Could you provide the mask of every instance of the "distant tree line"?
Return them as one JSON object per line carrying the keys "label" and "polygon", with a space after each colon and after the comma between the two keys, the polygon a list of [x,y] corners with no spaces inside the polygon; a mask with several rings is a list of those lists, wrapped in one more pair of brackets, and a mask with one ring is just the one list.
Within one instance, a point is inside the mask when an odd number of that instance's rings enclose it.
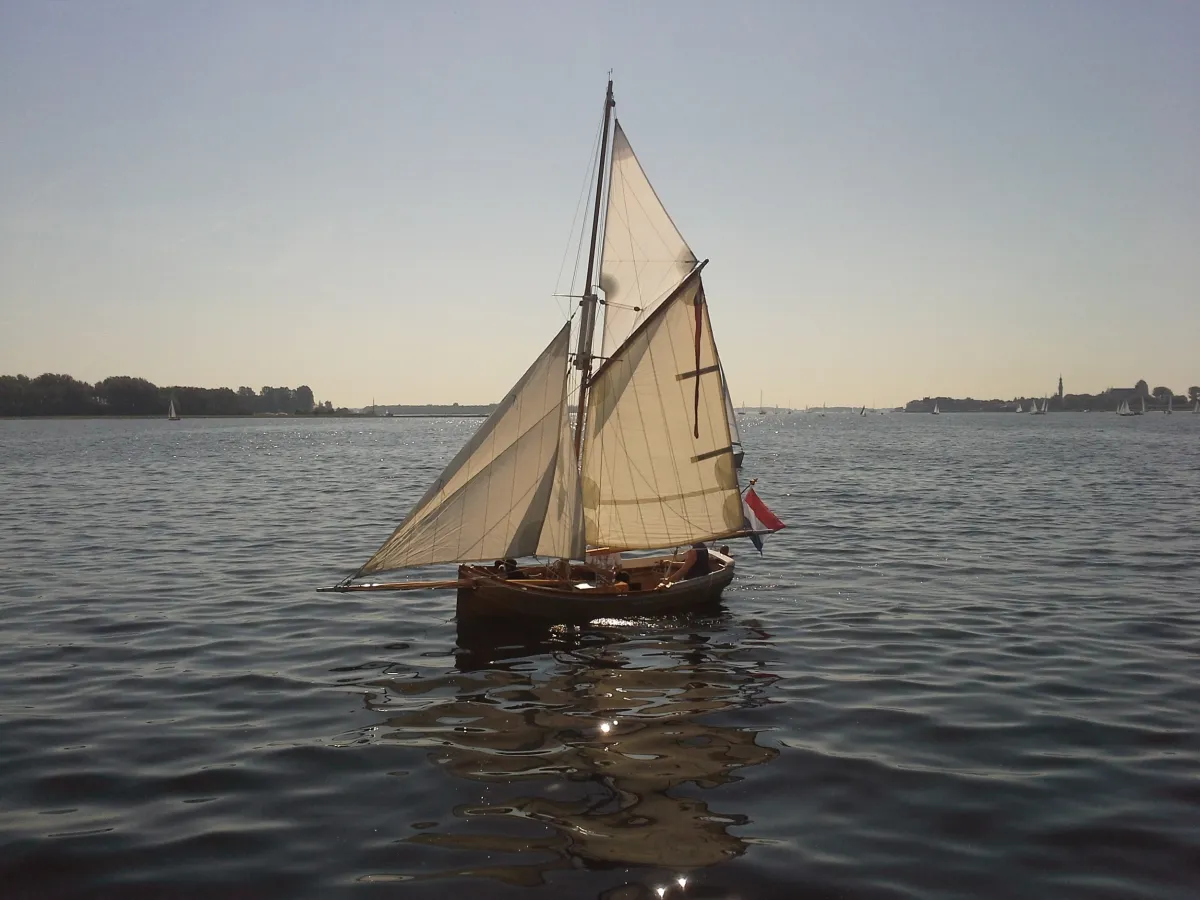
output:
{"label": "distant tree line", "polygon": [[69,416],[73,415],[166,416],[172,398],[180,415],[308,414],[319,411],[333,412],[329,403],[318,408],[311,390],[306,384],[294,389],[283,387],[264,387],[257,393],[250,387],[212,389],[182,386],[159,387],[144,379],[126,376],[114,376],[93,384],[79,381],[68,375],[44,374],[32,379],[24,375],[0,376],[0,416]]}
{"label": "distant tree line", "polygon": [[1042,402],[1048,402],[1048,411],[1116,411],[1122,400],[1133,401],[1140,397],[1145,403],[1147,411],[1165,410],[1170,402],[1178,410],[1200,401],[1200,386],[1190,386],[1185,395],[1177,394],[1170,388],[1162,386],[1150,390],[1145,381],[1140,381],[1132,388],[1111,388],[1099,394],[1052,394],[1047,397],[1021,397],[1010,400],[977,400],[972,398],[926,397],[920,400],[911,400],[905,407],[906,412],[930,412],[936,402],[940,412],[1015,412],[1018,408],[1027,413],[1035,399],[1040,409]]}

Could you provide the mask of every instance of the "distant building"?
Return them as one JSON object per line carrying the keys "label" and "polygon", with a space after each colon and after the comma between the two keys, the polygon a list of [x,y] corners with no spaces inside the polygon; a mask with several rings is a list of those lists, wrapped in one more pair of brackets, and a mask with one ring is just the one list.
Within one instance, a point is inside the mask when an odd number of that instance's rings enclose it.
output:
{"label": "distant building", "polygon": [[1058,380],[1058,397],[1060,404],[1063,399],[1064,395],[1064,389],[1063,382],[1061,374]]}

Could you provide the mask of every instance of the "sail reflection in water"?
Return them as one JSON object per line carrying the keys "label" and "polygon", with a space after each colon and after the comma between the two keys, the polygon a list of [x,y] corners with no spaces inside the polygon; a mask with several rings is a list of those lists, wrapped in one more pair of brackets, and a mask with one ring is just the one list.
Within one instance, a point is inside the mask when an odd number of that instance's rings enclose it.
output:
{"label": "sail reflection in water", "polygon": [[[757,670],[748,647],[724,642],[729,638],[709,622],[709,632],[648,637],[595,632],[534,641],[515,635],[466,636],[460,628],[459,672],[436,677],[372,681],[367,706],[387,716],[374,731],[375,739],[435,749],[431,761],[459,778],[493,785],[483,793],[488,802],[454,807],[457,825],[412,836],[407,841],[460,851],[489,861],[475,868],[465,859],[444,874],[490,876],[512,884],[538,885],[549,870],[578,867],[647,866],[681,871],[715,864],[743,854],[747,844],[728,828],[749,823],[747,817],[686,795],[685,785],[709,790],[738,779],[737,770],[774,760],[779,751],[757,744],[757,732],[708,720],[715,713],[764,705],[774,677]],[[519,853],[510,865],[498,864],[492,854]]]}

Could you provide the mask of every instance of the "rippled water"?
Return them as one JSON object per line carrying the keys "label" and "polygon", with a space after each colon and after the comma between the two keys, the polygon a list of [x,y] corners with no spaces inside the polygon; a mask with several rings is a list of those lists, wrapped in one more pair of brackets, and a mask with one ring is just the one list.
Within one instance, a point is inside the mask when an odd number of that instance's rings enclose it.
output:
{"label": "rippled water", "polygon": [[745,419],[746,473],[788,525],[759,557],[745,546],[721,616],[553,632],[458,629],[452,595],[317,595],[379,544],[479,420],[0,421],[0,895],[6,897],[257,897],[358,895],[649,898],[784,897],[1196,897],[1200,867],[1200,416],[792,415]]}

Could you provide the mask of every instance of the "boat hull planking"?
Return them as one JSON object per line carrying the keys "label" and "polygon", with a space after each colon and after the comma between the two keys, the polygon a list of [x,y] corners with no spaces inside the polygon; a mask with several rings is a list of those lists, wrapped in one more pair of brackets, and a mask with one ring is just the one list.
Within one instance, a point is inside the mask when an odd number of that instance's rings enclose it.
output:
{"label": "boat hull planking", "polygon": [[[522,584],[523,579],[506,579],[484,566],[462,565],[459,569],[459,579],[472,585],[458,590],[457,611],[460,618],[482,618],[521,619],[557,623],[584,623],[603,618],[638,618],[680,613],[711,607],[719,603],[723,591],[734,578],[734,561],[726,555],[710,550],[710,559],[720,567],[706,575],[676,582],[665,588],[657,587],[670,562],[679,563],[679,557],[629,560],[621,567],[631,575],[631,590],[621,592],[607,585],[585,588]],[[545,571],[540,567],[528,567],[524,570],[532,577],[540,577]]]}

